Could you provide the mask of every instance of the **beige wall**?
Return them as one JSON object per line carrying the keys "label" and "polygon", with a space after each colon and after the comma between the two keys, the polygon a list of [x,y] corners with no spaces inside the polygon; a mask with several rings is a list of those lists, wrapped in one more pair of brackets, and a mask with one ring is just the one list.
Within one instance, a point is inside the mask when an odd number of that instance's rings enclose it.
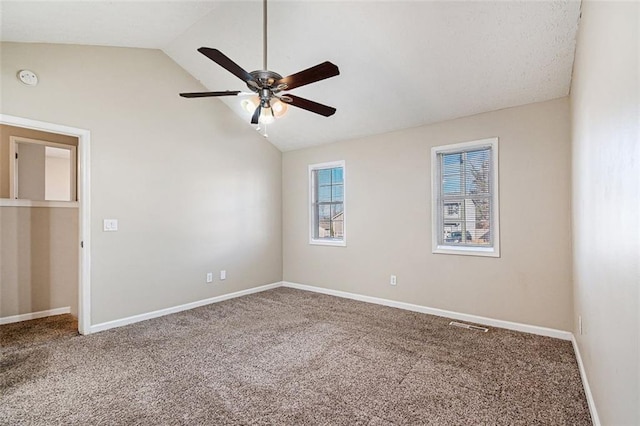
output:
{"label": "beige wall", "polygon": [[[31,139],[42,140],[70,145],[77,146],[78,142],[76,137],[69,136],[11,126],[0,124],[0,198],[9,198],[10,191],[9,188],[10,182],[9,175],[10,169],[9,164],[10,136],[18,136]],[[4,109],[4,95],[2,101],[2,106]],[[3,113],[6,113],[3,108]]]}
{"label": "beige wall", "polygon": [[71,158],[65,158],[55,157],[47,155],[45,159],[45,200],[72,201],[76,200],[71,198],[71,172],[74,168],[73,163]]}
{"label": "beige wall", "polygon": [[[281,220],[281,153],[216,99],[187,100],[178,96],[178,92],[199,91],[204,88],[163,53],[157,50],[61,45],[3,43],[1,47],[2,113],[91,130],[91,293],[92,325],[278,281],[282,279]],[[25,87],[14,76],[22,67],[34,70],[41,77],[38,87]],[[227,281],[205,284],[206,273],[227,269]],[[102,231],[102,219],[119,219],[119,232]]]}
{"label": "beige wall", "polygon": [[[494,318],[568,330],[572,327],[570,188],[570,145],[568,100],[564,98],[361,139],[283,153],[284,280]],[[500,204],[501,258],[492,258],[435,254],[431,253],[430,148],[434,146],[493,137],[500,137]],[[308,164],[346,159],[347,248],[308,245]],[[397,287],[389,286],[390,274],[397,275]]]}
{"label": "beige wall", "polygon": [[[573,147],[573,194],[575,311],[574,330],[602,425],[640,425],[640,320],[639,316],[640,258],[640,175],[639,44],[640,4],[636,2],[601,2],[583,1],[571,94]],[[577,315],[583,318],[583,335],[578,334]]]}
{"label": "beige wall", "polygon": [[20,199],[35,200],[45,200],[46,163],[45,146],[37,144],[19,143],[17,147],[19,158],[17,172],[17,178],[18,186],[14,196]]}
{"label": "beige wall", "polygon": [[73,315],[77,315],[78,301],[78,208],[46,208],[8,207],[0,207],[0,317],[4,317],[70,306]]}

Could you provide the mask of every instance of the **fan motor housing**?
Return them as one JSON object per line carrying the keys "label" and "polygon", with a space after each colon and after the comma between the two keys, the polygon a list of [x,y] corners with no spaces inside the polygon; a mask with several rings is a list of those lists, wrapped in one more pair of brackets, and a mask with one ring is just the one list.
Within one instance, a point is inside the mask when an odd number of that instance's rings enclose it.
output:
{"label": "fan motor housing", "polygon": [[276,93],[284,89],[284,87],[277,86],[273,87],[274,83],[279,80],[283,78],[281,75],[275,72],[267,70],[257,70],[250,72],[250,74],[259,87],[255,87],[247,83],[247,85],[252,91],[257,92],[261,89],[267,88]]}

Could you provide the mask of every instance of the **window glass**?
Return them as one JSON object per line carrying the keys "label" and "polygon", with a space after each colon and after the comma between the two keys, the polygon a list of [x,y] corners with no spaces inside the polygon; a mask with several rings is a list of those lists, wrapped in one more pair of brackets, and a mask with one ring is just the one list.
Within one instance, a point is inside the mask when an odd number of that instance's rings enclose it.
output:
{"label": "window glass", "polygon": [[464,254],[499,255],[497,236],[498,221],[497,208],[497,139],[492,139],[474,142],[433,148],[432,153],[433,180],[434,228],[434,252]]}
{"label": "window glass", "polygon": [[344,162],[336,162],[310,166],[311,219],[311,244],[344,245],[345,229],[344,186]]}

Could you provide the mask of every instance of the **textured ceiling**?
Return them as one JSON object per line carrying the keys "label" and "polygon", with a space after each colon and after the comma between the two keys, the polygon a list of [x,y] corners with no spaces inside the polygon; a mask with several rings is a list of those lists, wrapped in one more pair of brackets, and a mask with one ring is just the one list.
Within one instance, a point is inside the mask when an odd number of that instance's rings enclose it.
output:
{"label": "textured ceiling", "polygon": [[[269,43],[268,68],[285,76],[327,60],[339,65],[341,76],[296,89],[291,93],[338,108],[336,115],[327,118],[294,108],[268,128],[269,140],[284,151],[427,124],[493,110],[566,96],[569,91],[580,7],[579,1],[462,1],[439,2],[415,1],[274,1],[269,2]],[[159,48],[211,90],[246,90],[242,82],[196,51],[201,46],[216,47],[248,71],[262,68],[262,6],[260,1],[170,2],[47,2],[39,3],[2,1],[2,39],[9,41],[30,41]],[[241,109],[239,97],[222,100],[249,124],[250,114]],[[183,100],[187,102],[220,102],[210,98]],[[196,85],[183,91],[198,91]]]}

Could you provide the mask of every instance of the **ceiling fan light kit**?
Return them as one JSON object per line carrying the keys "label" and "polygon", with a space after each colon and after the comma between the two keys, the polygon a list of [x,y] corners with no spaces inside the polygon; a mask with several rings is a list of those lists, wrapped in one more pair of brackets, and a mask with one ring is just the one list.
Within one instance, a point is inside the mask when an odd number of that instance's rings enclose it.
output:
{"label": "ceiling fan light kit", "polygon": [[[272,123],[276,119],[285,115],[288,109],[287,104],[277,99],[272,99],[270,103],[270,108],[262,108],[261,110],[259,122],[268,124]],[[253,114],[261,102],[259,96],[256,95],[241,101],[242,109],[247,112]]]}
{"label": "ceiling fan light kit", "polygon": [[252,113],[251,123],[256,124],[260,123],[269,124],[286,113],[288,104],[327,117],[337,112],[335,108],[289,94],[279,94],[284,91],[293,89],[339,75],[339,70],[337,66],[327,61],[294,74],[284,77],[275,72],[268,70],[267,65],[267,0],[263,0],[263,63],[264,69],[248,72],[241,67],[217,49],[202,47],[197,50],[244,82],[251,92],[231,91],[198,92],[192,93],[180,93],[181,97],[190,98],[251,95],[253,97],[243,100],[241,104],[244,109]]}

